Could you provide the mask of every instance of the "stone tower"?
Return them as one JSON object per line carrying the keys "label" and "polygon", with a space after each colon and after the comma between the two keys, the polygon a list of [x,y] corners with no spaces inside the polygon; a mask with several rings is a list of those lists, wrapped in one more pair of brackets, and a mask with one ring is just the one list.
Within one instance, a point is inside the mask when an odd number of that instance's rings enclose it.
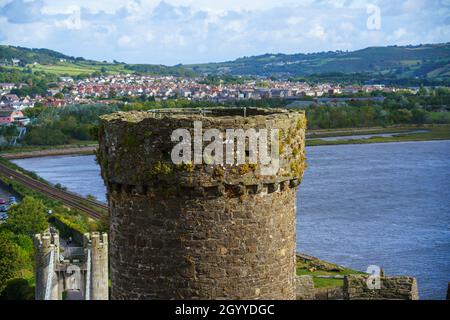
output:
{"label": "stone tower", "polygon": [[108,241],[106,233],[93,232],[84,234],[84,247],[90,251],[90,258],[91,267],[90,274],[91,278],[90,285],[90,300],[108,300],[109,295],[108,284]]}
{"label": "stone tower", "polygon": [[[305,139],[306,119],[304,113],[278,109],[216,109],[199,110],[171,109],[148,112],[121,112],[103,116],[99,131],[100,144],[97,157],[108,192],[111,224],[110,230],[111,290],[112,299],[294,299],[296,209],[295,205],[296,189],[302,178],[305,165]],[[280,129],[279,168],[273,175],[261,175],[261,164],[216,165],[187,162],[176,165],[172,162],[171,151],[178,142],[170,141],[173,130],[184,128],[195,137],[194,121],[202,121],[201,133],[213,128],[225,133],[227,129]],[[252,151],[246,146],[245,157],[250,157]],[[211,143],[203,141],[203,147]]]}
{"label": "stone tower", "polygon": [[[58,276],[55,271],[55,267],[59,261],[59,235],[57,234],[43,233],[45,234],[36,234],[33,239],[34,244],[35,262],[35,283],[36,281],[35,290],[35,300],[46,300],[46,286],[48,279],[51,279],[52,282],[50,286],[51,290],[47,298],[51,300],[58,300],[61,298],[58,284]],[[50,275],[49,273],[54,273]],[[53,261],[49,260],[53,259]]]}

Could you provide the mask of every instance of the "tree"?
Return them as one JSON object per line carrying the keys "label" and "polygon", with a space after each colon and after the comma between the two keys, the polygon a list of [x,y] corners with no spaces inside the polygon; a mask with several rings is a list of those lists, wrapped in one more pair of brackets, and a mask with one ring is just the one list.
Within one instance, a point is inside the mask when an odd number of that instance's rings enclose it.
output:
{"label": "tree", "polygon": [[18,136],[18,131],[16,126],[14,125],[8,125],[6,126],[1,126],[0,129],[0,136],[2,136],[5,140],[6,144],[10,145],[9,144],[14,140],[14,138]]}
{"label": "tree", "polygon": [[19,255],[19,250],[18,246],[11,241],[4,233],[0,233],[0,293],[4,289],[8,280],[15,276],[15,275],[20,268],[20,266],[17,262]]}
{"label": "tree", "polygon": [[64,144],[68,141],[68,137],[59,129],[54,129],[46,127],[42,127],[32,126],[25,136],[24,141],[26,144],[33,145],[59,145]]}
{"label": "tree", "polygon": [[42,201],[31,197],[26,196],[20,204],[12,206],[9,212],[9,218],[5,226],[8,229],[16,233],[20,233],[32,236],[35,234],[42,232],[48,228],[48,224],[45,207]]}
{"label": "tree", "polygon": [[2,293],[1,299],[6,300],[34,300],[35,298],[34,288],[32,287],[26,279],[18,278],[8,281],[5,288]]}
{"label": "tree", "polygon": [[116,91],[112,89],[111,89],[108,94],[108,98],[111,99],[115,99],[117,96]]}
{"label": "tree", "polygon": [[395,124],[406,123],[410,123],[412,119],[413,115],[411,111],[407,109],[399,109],[397,110],[391,111],[390,116],[391,121]]}
{"label": "tree", "polygon": [[412,122],[418,124],[424,124],[427,120],[427,115],[426,111],[423,110],[418,108],[416,108],[412,110]]}

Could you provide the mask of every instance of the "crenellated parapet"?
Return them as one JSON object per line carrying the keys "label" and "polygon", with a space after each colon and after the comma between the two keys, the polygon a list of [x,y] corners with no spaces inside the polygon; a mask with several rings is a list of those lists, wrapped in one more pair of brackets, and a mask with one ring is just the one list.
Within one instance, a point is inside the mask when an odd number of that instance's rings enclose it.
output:
{"label": "crenellated parapet", "polygon": [[[306,118],[304,113],[277,109],[258,109],[248,108],[244,118],[242,109],[211,109],[204,115],[196,111],[187,111],[172,109],[161,112],[121,112],[103,116],[100,134],[101,143],[97,153],[97,157],[102,169],[102,175],[110,192],[131,192],[144,193],[149,188],[167,187],[171,185],[178,190],[204,188],[218,188],[233,185],[247,186],[253,189],[259,186],[271,186],[287,182],[289,187],[296,187],[301,181],[305,167],[305,141]],[[201,134],[213,128],[225,134],[227,129],[239,129],[244,131],[266,129],[269,133],[273,129],[279,130],[279,168],[274,175],[262,175],[263,166],[259,163],[251,164],[212,166],[205,163],[198,164],[192,159],[191,163],[175,165],[170,156],[172,150],[179,141],[171,141],[172,131],[182,128],[188,131],[193,145],[195,135],[194,122],[202,122]],[[201,141],[202,149],[207,145],[208,141]],[[244,158],[249,159],[248,153]],[[250,152],[246,146],[246,152]]]}

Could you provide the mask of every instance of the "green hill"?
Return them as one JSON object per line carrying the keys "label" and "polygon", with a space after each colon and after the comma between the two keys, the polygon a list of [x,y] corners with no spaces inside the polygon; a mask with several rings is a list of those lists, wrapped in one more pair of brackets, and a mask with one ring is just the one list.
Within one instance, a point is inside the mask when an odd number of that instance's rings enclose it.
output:
{"label": "green hill", "polygon": [[159,75],[192,76],[196,75],[190,69],[178,66],[170,66],[146,64],[129,64],[114,61],[113,63],[90,60],[80,57],[69,56],[49,49],[39,49],[0,45],[0,63],[8,67],[12,67],[12,59],[20,60],[15,68],[22,68],[25,70],[34,72],[40,71],[60,76],[71,76],[88,75],[97,72],[106,73],[141,73]]}
{"label": "green hill", "polygon": [[450,43],[442,44],[411,46],[372,47],[352,52],[337,51],[306,54],[266,54],[258,56],[240,58],[233,61],[218,63],[188,65],[184,66],[196,72],[212,74],[252,75],[265,76],[307,76],[315,74],[332,73],[343,73],[347,74],[360,73],[366,73],[397,77],[398,78],[413,78],[411,77],[441,79],[450,77]]}
{"label": "green hill", "polygon": [[36,62],[42,64],[51,64],[56,63],[62,59],[70,61],[74,61],[77,59],[55,51],[47,49],[32,49],[23,47],[19,47],[0,45],[0,61],[5,60],[17,59],[20,60],[21,65],[30,64]]}
{"label": "green hill", "polygon": [[58,75],[68,75],[72,76],[97,72],[105,72],[116,73],[120,72],[153,74],[159,75],[191,76],[204,74],[213,75],[291,77],[295,78],[304,77],[319,79],[347,78],[356,74],[358,80],[383,79],[393,80],[406,79],[412,79],[432,81],[450,81],[450,43],[410,46],[372,47],[351,52],[335,51],[305,54],[266,54],[258,56],[246,57],[226,62],[169,66],[148,64],[129,64],[117,62],[112,63],[89,60],[79,57],[71,57],[58,52],[46,49],[33,49],[10,46],[0,46],[0,62],[7,63],[13,59],[20,59],[19,67],[25,68],[29,71],[42,71]]}

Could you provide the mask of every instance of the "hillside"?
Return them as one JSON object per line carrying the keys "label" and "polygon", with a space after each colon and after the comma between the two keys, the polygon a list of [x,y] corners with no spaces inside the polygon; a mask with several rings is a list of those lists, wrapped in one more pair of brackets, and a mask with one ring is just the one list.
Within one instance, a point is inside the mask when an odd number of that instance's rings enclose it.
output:
{"label": "hillside", "polygon": [[90,74],[94,72],[107,72],[114,73],[123,72],[162,75],[189,76],[206,74],[213,75],[258,76],[297,77],[321,78],[325,75],[325,79],[342,78],[346,75],[358,74],[358,80],[381,79],[397,80],[402,79],[415,79],[438,80],[450,81],[450,43],[429,45],[408,46],[373,47],[351,52],[336,51],[306,54],[266,54],[258,56],[240,58],[233,61],[225,62],[170,66],[147,64],[129,64],[118,62],[111,63],[89,60],[79,57],[75,58],[58,52],[46,49],[33,49],[10,46],[0,46],[0,62],[7,63],[13,59],[20,59],[19,65],[15,67],[30,68],[32,72],[43,71],[54,74],[72,76]]}
{"label": "hillside", "polygon": [[80,57],[69,56],[52,50],[20,47],[0,45],[0,64],[4,64],[7,67],[12,67],[12,59],[21,60],[14,68],[18,68],[31,69],[32,72],[41,71],[61,76],[71,76],[88,75],[95,72],[124,73],[142,73],[158,75],[193,76],[193,71],[179,66],[170,66],[147,64],[129,64],[115,61],[112,63],[90,60]]}
{"label": "hillside", "polygon": [[200,73],[269,76],[275,75],[282,76],[307,76],[315,74],[332,73],[343,73],[347,74],[360,73],[368,73],[405,78],[417,77],[422,78],[450,78],[450,43],[442,44],[402,47],[398,46],[384,47],[372,47],[352,52],[344,52],[340,51],[305,54],[266,54],[258,56],[240,58],[230,62],[189,65],[184,66]]}
{"label": "hillside", "polygon": [[[70,61],[76,61],[76,57],[71,57],[55,51],[47,49],[41,49],[20,47],[8,46],[0,45],[0,61],[4,60],[19,59],[22,65],[29,64],[36,62],[42,64],[52,64],[56,63],[62,59]],[[80,59],[85,59],[81,58],[77,58]]]}

